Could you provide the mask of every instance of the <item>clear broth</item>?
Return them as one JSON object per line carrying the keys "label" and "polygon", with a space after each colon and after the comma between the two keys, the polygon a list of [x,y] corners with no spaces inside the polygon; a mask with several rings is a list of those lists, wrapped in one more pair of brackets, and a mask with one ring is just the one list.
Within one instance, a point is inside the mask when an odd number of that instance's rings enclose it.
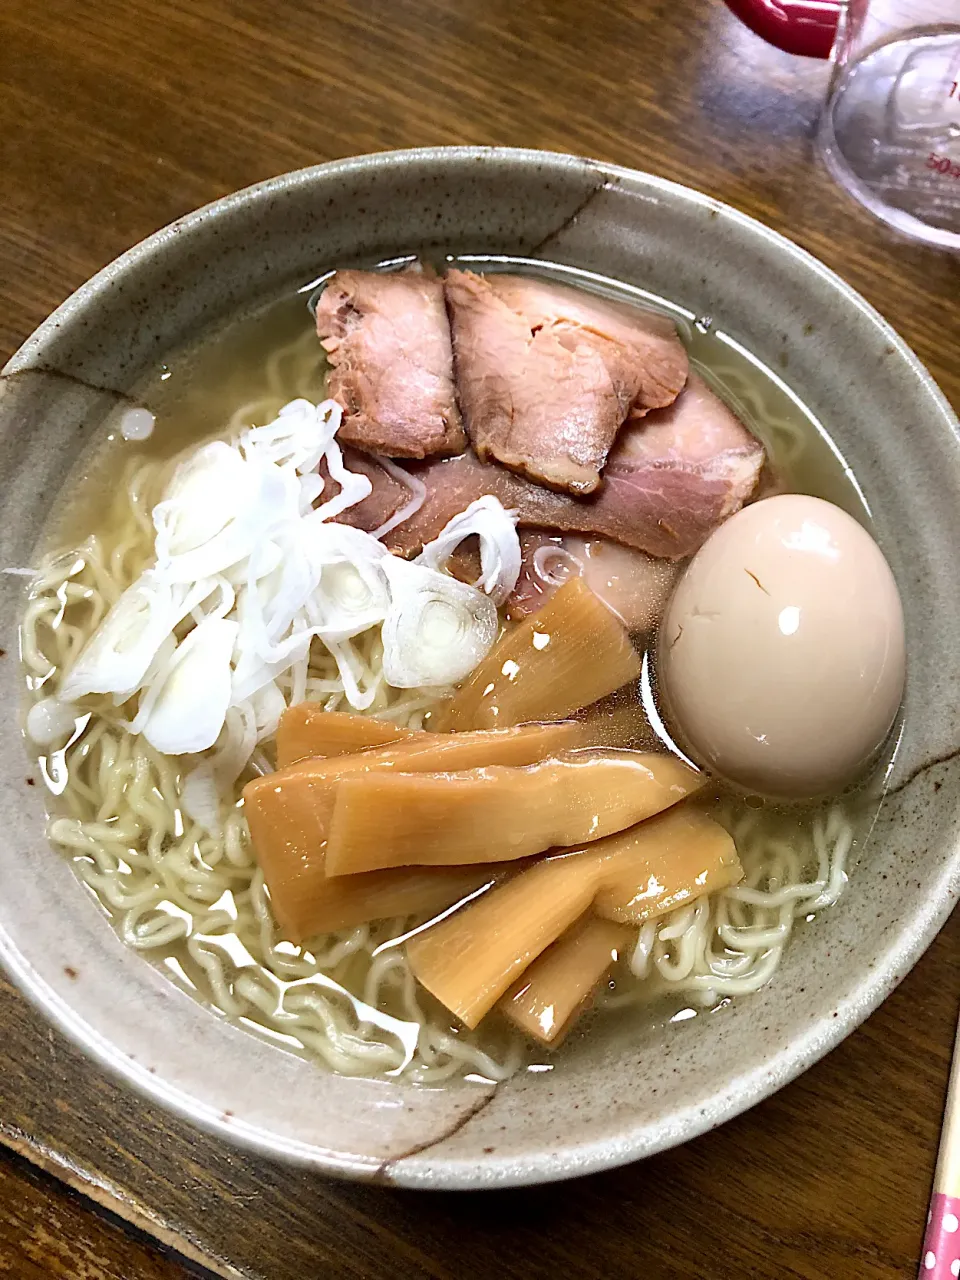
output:
{"label": "clear broth", "polygon": [[[127,442],[119,431],[120,408],[109,416],[66,487],[67,500],[58,502],[41,550],[47,552],[80,544],[90,533],[111,534],[111,498],[125,469],[138,460],[172,460],[184,449],[228,432],[231,419],[248,424],[269,421],[283,403],[300,395],[318,401],[324,397],[325,365],[306,304],[309,285],[297,295],[279,298],[207,336],[192,346],[169,354],[153,376],[136,389],[134,398],[157,416],[153,434],[146,442]],[[661,311],[675,320],[693,363],[764,444],[772,467],[790,490],[829,499],[869,528],[869,509],[851,471],[825,429],[803,405],[780,376],[762,365],[710,318],[693,316],[668,301],[622,284],[553,264],[501,256],[461,258],[462,265],[481,270],[514,270],[541,275]],[[693,1004],[680,993],[657,990],[633,977],[622,960],[590,1015],[579,1020],[559,1053],[525,1045],[524,1062],[530,1070],[551,1070],[584,1035],[597,1035],[599,1021],[634,1035],[641,1025],[663,1025],[720,1008],[730,1001],[722,996]],[[814,807],[788,809],[737,800],[719,790],[702,802],[719,815],[756,812],[768,832],[796,841],[819,815]],[[212,1005],[210,986],[183,944],[174,943],[160,957],[147,953],[179,983]],[[879,805],[848,801],[845,808],[855,820],[855,839],[846,865],[855,865]],[[245,1017],[238,1021],[294,1052],[305,1052],[296,1039]],[[508,1032],[494,1014],[483,1023],[491,1049],[502,1045]],[[604,1010],[620,1007],[616,1020]]]}

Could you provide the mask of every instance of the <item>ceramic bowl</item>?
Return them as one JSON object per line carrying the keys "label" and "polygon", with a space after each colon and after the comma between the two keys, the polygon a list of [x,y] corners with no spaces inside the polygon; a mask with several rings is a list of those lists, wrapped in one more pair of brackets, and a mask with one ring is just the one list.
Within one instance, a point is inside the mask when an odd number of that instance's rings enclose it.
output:
{"label": "ceramic bowl", "polygon": [[0,567],[29,565],[50,501],[108,409],[175,347],[230,316],[307,282],[328,264],[429,250],[522,254],[605,274],[661,294],[714,321],[783,378],[828,428],[859,479],[904,598],[908,629],[909,674],[902,739],[881,820],[840,905],[797,935],[771,985],[712,1016],[624,1037],[583,1037],[548,1074],[521,1074],[495,1089],[468,1084],[438,1090],[334,1076],[229,1024],[194,1001],[118,940],[89,894],[44,839],[43,789],[24,784],[28,769],[18,723],[22,689],[15,655],[24,579],[0,574],[3,728],[0,740],[0,957],[12,977],[58,1026],[130,1085],[224,1138],[334,1174],[423,1188],[479,1188],[559,1179],[634,1160],[700,1134],[768,1095],[814,1062],[866,1017],[912,965],[944,922],[959,892],[960,593],[949,588],[960,538],[960,442],[957,423],[929,375],[893,330],[843,281],[786,239],[713,199],[654,177],[568,156],[498,149],[439,149],[367,156],[288,174],[219,201],[163,229],[109,266],[71,297],[10,360],[0,382]]}

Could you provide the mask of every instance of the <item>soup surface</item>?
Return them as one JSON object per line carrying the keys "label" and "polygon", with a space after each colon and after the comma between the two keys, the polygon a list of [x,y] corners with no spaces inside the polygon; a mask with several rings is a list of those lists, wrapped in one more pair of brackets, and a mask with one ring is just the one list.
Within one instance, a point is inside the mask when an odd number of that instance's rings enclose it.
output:
{"label": "soup surface", "polygon": [[[36,755],[50,793],[50,839],[97,898],[122,938],[222,1016],[345,1074],[397,1075],[431,1085],[455,1078],[498,1080],[523,1067],[552,1067],[555,1049],[525,1035],[499,1005],[470,1029],[416,979],[409,946],[424,920],[399,914],[299,940],[278,925],[240,800],[244,785],[276,768],[276,742],[264,736],[238,778],[229,780],[223,817],[206,825],[183,804],[189,757],[164,754],[127,727],[130,706],[96,695],[80,700],[68,726]],[[111,607],[155,557],[155,531],[150,512],[164,496],[178,462],[204,441],[236,439],[245,428],[272,423],[281,407],[296,399],[324,402],[328,367],[306,304],[307,288],[170,355],[135,398],[156,417],[147,439],[125,439],[123,406],[112,414],[55,505],[23,621],[23,655],[29,703],[49,717],[52,696]],[[610,923],[594,941],[612,957],[567,1040],[617,1027],[626,1035],[642,1020],[664,1023],[718,1009],[770,982],[794,930],[836,903],[859,860],[878,807],[854,795],[808,805],[782,806],[708,783],[685,807],[715,819],[732,835],[744,878],[634,926]],[[693,317],[661,298],[561,267],[498,257],[462,259],[458,265],[485,272],[511,271],[576,286],[668,315],[675,323],[692,365],[765,447],[769,472],[780,489],[827,498],[869,528],[869,512],[856,482],[827,433],[789,390],[787,361],[780,372],[764,368],[708,317]],[[377,628],[348,640],[356,681],[372,695],[362,714],[409,730],[432,729],[443,718],[451,689],[392,687],[382,678],[383,648]],[[655,618],[632,634],[642,675],[603,704],[610,717],[632,727],[619,746],[677,752],[658,710],[655,669],[657,630]],[[277,677],[287,704],[309,701],[329,711],[351,711],[341,666],[327,647],[314,640],[302,671]],[[539,562],[551,590],[569,574],[563,554]],[[504,632],[523,625],[500,612]],[[227,739],[220,739],[211,758],[222,759]]]}

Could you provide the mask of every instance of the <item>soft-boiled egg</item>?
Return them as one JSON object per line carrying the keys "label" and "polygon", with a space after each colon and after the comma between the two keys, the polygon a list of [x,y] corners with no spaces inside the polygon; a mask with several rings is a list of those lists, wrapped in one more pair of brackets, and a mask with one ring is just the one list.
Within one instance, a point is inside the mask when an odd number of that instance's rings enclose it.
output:
{"label": "soft-boiled egg", "polygon": [[666,608],[659,639],[658,680],[666,716],[681,745],[703,765],[743,789],[777,797],[813,797],[841,788],[865,769],[888,736],[901,702],[905,672],[904,622],[900,598],[891,570],[875,541],[854,518],[828,502],[804,495],[781,495],[750,504],[717,529],[690,562]]}

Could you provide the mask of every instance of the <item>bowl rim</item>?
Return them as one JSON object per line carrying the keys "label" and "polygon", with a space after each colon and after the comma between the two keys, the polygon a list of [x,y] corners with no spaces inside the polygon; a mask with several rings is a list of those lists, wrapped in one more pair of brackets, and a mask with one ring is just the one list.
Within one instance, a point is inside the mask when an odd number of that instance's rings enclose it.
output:
{"label": "bowl rim", "polygon": [[[868,1017],[914,965],[942,927],[960,895],[960,847],[943,864],[921,910],[906,923],[897,940],[840,1003],[747,1075],[739,1076],[705,1108],[695,1103],[674,1114],[671,1131],[652,1140],[631,1129],[614,1142],[608,1137],[523,1156],[461,1158],[428,1151],[387,1161],[390,1184],[412,1188],[460,1190],[548,1183],[623,1165],[686,1141],[733,1118],[780,1089],[828,1053]],[[852,306],[895,350],[898,359],[913,372],[950,433],[960,442],[960,423],[933,377],[891,323],[838,274],[784,234],[698,189],[641,170],[567,153],[525,148],[476,146],[438,146],[366,153],[286,172],[224,195],[178,218],[129,248],[71,293],[25,340],[0,371],[1,376],[40,367],[33,359],[62,326],[99,300],[122,276],[212,219],[269,201],[279,195],[351,173],[398,170],[412,163],[440,168],[452,163],[483,162],[524,171],[537,164],[549,172],[588,172],[615,183],[621,179],[728,220],[828,286],[847,308]],[[115,1052],[95,1028],[82,1018],[38,975],[4,928],[0,927],[0,963],[35,1007],[88,1056],[136,1092],[214,1136],[261,1156],[279,1159],[341,1177],[363,1181],[378,1177],[367,1161],[308,1148],[299,1150],[264,1140],[263,1132],[228,1123],[190,1104],[189,1097]]]}

